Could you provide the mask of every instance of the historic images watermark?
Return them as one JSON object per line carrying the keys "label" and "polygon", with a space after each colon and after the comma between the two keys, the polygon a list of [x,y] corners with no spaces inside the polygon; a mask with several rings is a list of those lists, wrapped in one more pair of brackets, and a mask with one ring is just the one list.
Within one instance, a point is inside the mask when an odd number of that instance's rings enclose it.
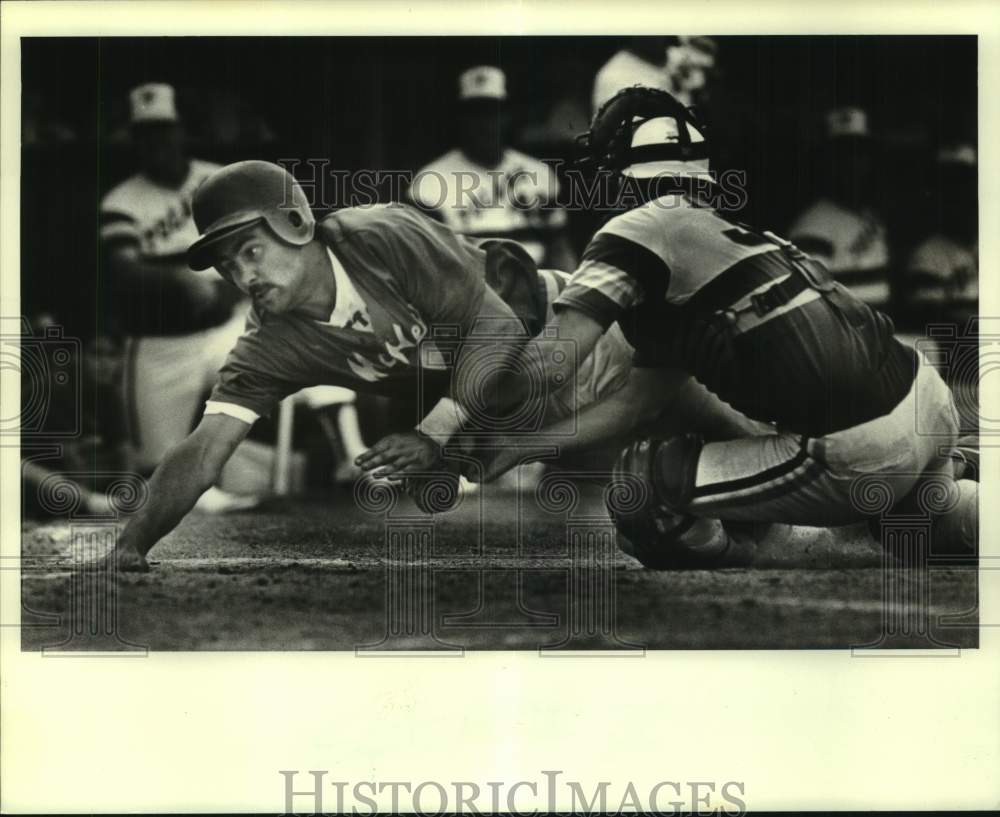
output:
{"label": "historic images watermark", "polygon": [[[420,202],[429,209],[474,207],[477,211],[512,207],[520,210],[614,211],[632,208],[645,201],[640,189],[674,177],[668,173],[639,180],[606,171],[586,172],[560,159],[544,160],[550,179],[560,179],[545,196],[538,194],[546,185],[538,170],[524,168],[516,170],[454,171],[361,168],[352,170],[332,167],[329,158],[282,158],[277,161],[295,177],[314,209],[329,210],[351,207],[371,207],[380,203],[406,201],[411,190],[433,191]],[[689,181],[697,195],[721,211],[738,212],[746,206],[748,199],[746,171],[733,169],[691,177]],[[650,202],[651,206],[670,209],[681,205],[673,198],[657,198]],[[291,207],[290,189],[286,200]]]}
{"label": "historic images watermark", "polygon": [[283,814],[312,814],[331,813],[365,815],[380,813],[457,814],[506,813],[524,815],[548,813],[601,814],[643,813],[661,815],[693,814],[742,815],[747,812],[745,783],[741,781],[679,781],[666,779],[651,783],[599,781],[586,783],[567,777],[563,770],[541,770],[537,778],[512,781],[349,781],[336,779],[328,770],[280,770]]}
{"label": "historic images watermark", "polygon": [[0,437],[45,443],[76,438],[81,434],[82,380],[82,342],[77,338],[65,336],[63,327],[49,324],[35,333],[26,317],[12,318],[0,318],[0,371],[3,375],[20,381],[21,404],[5,406],[0,421]]}
{"label": "historic images watermark", "polygon": [[148,487],[143,476],[122,468],[84,468],[80,457],[69,454],[84,438],[84,416],[86,352],[80,339],[66,335],[62,326],[50,324],[34,330],[26,318],[3,319],[0,346],[3,376],[18,379],[22,399],[12,414],[5,413],[0,424],[0,438],[20,447],[21,463],[22,509],[31,503],[46,516],[68,524],[67,544],[59,558],[26,561],[20,549],[16,555],[4,553],[3,568],[19,567],[23,579],[58,577],[65,585],[65,608],[58,611],[32,609],[22,594],[20,628],[39,627],[53,634],[41,652],[47,656],[147,655],[147,648],[123,637],[119,628],[119,591],[115,561],[104,557],[115,547],[120,519],[142,507],[148,501]]}

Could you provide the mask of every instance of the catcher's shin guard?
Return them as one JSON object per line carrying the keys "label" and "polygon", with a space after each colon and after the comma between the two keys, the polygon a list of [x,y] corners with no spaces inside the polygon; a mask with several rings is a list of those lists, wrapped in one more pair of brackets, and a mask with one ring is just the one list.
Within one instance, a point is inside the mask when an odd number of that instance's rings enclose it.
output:
{"label": "catcher's shin guard", "polygon": [[623,551],[637,559],[646,567],[660,569],[709,568],[747,563],[753,552],[747,537],[730,535],[719,520],[699,518],[685,512],[694,487],[698,459],[703,442],[697,435],[689,434],[667,439],[643,439],[630,444],[620,454],[615,464],[611,489],[607,496],[607,507],[619,533],[619,545]]}

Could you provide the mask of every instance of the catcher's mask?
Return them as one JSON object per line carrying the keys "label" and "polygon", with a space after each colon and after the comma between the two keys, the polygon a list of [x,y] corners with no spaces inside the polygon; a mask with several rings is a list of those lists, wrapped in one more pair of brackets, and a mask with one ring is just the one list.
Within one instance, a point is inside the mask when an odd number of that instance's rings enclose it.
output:
{"label": "catcher's mask", "polygon": [[640,179],[668,176],[711,178],[709,171],[709,146],[705,136],[706,128],[698,119],[694,111],[663,90],[637,85],[622,90],[602,105],[595,115],[589,131],[577,137],[576,142],[582,156],[579,163],[595,169]]}

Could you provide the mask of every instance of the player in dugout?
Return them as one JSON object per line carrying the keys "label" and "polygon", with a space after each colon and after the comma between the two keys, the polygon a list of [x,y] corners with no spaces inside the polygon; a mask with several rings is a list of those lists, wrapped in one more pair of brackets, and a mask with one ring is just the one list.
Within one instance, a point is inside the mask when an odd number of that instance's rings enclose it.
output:
{"label": "player in dugout", "polygon": [[411,203],[457,232],[474,237],[510,238],[521,244],[537,264],[558,268],[572,268],[575,258],[566,235],[567,213],[558,205],[559,183],[554,169],[547,164],[507,145],[510,119],[506,74],[497,66],[481,65],[466,70],[459,76],[456,118],[456,146],[418,171],[407,194]]}
{"label": "player in dugout", "polygon": [[[500,239],[473,240],[457,234],[409,206],[397,204],[342,209],[316,223],[303,190],[283,168],[266,162],[249,161],[232,164],[212,175],[194,195],[193,214],[201,236],[188,250],[189,265],[197,270],[215,267],[223,278],[253,299],[246,330],[228,356],[199,424],[185,440],[171,450],[150,480],[150,501],[130,519],[108,559],[123,571],[148,571],[147,552],[182,520],[255,422],[288,395],[308,386],[328,384],[392,395],[420,389],[429,410],[414,430],[385,439],[361,463],[371,470],[384,456],[393,459],[395,472],[420,471],[442,466],[439,441],[449,439],[461,417],[452,399],[463,354],[475,352],[478,336],[526,340],[551,317],[549,305],[564,287],[567,277],[552,271],[539,271],[517,243]],[[669,395],[655,385],[633,380],[631,349],[614,329],[592,345],[578,375],[542,398],[554,424],[582,404],[591,404],[574,419],[576,434],[560,439],[565,453],[587,449],[617,433],[626,436],[638,420],[669,406],[682,426],[695,425],[718,439],[751,432],[757,427],[692,381],[669,384]],[[455,329],[463,340],[454,363],[426,348],[438,328]]]}
{"label": "player in dugout", "polygon": [[[241,333],[248,304],[246,299],[209,273],[191,271],[184,260],[187,248],[198,236],[191,212],[192,194],[220,165],[187,156],[184,128],[176,106],[174,87],[161,83],[146,83],[130,91],[130,135],[139,165],[138,171],[109,191],[100,204],[100,236],[118,328],[125,336],[123,398],[133,467],[145,474],[151,473],[168,451],[191,430],[200,405],[226,355]],[[256,498],[231,494],[212,485],[199,500],[199,509],[210,511],[236,510],[256,504]]]}

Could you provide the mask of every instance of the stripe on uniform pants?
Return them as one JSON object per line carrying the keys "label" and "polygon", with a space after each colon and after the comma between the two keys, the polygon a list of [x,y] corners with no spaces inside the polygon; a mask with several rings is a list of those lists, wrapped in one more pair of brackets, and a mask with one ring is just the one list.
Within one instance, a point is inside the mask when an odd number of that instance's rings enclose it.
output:
{"label": "stripe on uniform pants", "polygon": [[791,489],[810,482],[823,473],[823,466],[809,456],[806,448],[807,438],[803,436],[800,440],[797,450],[787,459],[756,473],[734,479],[710,483],[696,487],[693,493],[690,508],[696,505],[699,509],[719,504],[729,507],[741,506],[758,502],[788,493]]}

